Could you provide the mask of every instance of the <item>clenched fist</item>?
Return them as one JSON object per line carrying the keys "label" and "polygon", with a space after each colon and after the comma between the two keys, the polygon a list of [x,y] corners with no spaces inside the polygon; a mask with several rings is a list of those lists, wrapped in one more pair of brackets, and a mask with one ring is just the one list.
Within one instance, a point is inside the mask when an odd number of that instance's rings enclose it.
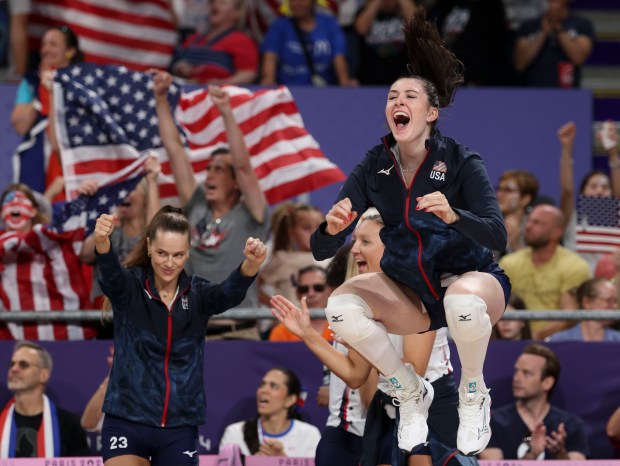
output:
{"label": "clenched fist", "polygon": [[260,239],[249,237],[246,242],[245,247],[243,252],[246,258],[241,267],[242,274],[246,276],[253,276],[257,274],[261,264],[265,261],[267,254],[267,247]]}
{"label": "clenched fist", "polygon": [[97,219],[93,235],[96,249],[98,253],[104,254],[110,251],[110,244],[109,237],[114,229],[115,223],[115,219],[113,215],[107,214],[103,214]]}

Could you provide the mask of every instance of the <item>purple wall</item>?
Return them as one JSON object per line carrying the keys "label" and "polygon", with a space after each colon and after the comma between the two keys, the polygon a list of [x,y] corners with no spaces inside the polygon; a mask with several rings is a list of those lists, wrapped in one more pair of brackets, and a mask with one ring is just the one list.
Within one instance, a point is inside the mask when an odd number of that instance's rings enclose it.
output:
{"label": "purple wall", "polygon": [[[261,378],[269,368],[283,366],[295,370],[308,390],[308,398],[302,411],[306,420],[323,429],[328,410],[316,406],[315,396],[322,377],[322,366],[302,343],[282,343],[225,341],[206,343],[205,372],[205,383],[207,398],[207,423],[201,429],[201,454],[217,452],[220,435],[229,423],[250,417],[255,414],[255,392]],[[557,343],[549,345],[558,355],[563,364],[559,385],[551,402],[581,416],[587,424],[592,458],[612,458],[613,453],[604,431],[606,420],[620,404],[620,368],[619,347],[617,343]],[[43,343],[53,355],[55,367],[48,392],[59,406],[79,414],[107,371],[106,358],[110,341],[88,341],[84,342],[61,342]],[[499,407],[512,401],[511,380],[513,364],[525,343],[500,341],[490,343],[485,370],[486,384],[492,388],[493,407]],[[10,395],[6,388],[6,376],[13,343],[0,340],[0,374],[4,374],[0,384],[0,403],[4,406]],[[453,366],[458,367],[457,352],[452,349]]]}
{"label": "purple wall", "polygon": [[[579,180],[591,168],[592,142],[591,136],[592,98],[589,91],[577,90],[473,89],[466,88],[459,90],[453,107],[441,112],[439,127],[443,133],[469,146],[483,156],[491,178],[495,183],[503,169],[518,168],[530,170],[538,176],[542,193],[557,199],[559,194],[559,178],[558,171],[560,150],[556,135],[557,129],[567,121],[574,120],[578,128],[575,151],[575,180]],[[291,89],[308,129],[318,141],[326,155],[347,173],[387,131],[384,110],[387,88],[331,88],[321,89],[300,87]],[[0,187],[11,180],[11,155],[19,140],[10,126],[10,115],[17,86],[6,84],[0,86]],[[333,185],[312,193],[310,201],[328,211],[340,185]]]}
{"label": "purple wall", "polygon": [[[503,170],[516,168],[530,170],[538,177],[541,187],[540,192],[559,200],[559,168],[560,148],[556,135],[557,129],[569,120],[574,120],[579,131],[575,143],[575,179],[577,183],[591,167],[592,143],[591,129],[592,115],[592,97],[589,91],[577,90],[473,89],[465,88],[458,91],[453,107],[441,111],[439,127],[442,132],[480,153],[484,159],[492,182],[496,182]],[[379,138],[388,132],[384,112],[387,89],[382,88],[346,89],[333,89],[291,88],[308,129],[318,141],[325,154],[347,173],[361,160],[369,148],[379,143]],[[327,211],[341,186],[333,185],[317,191],[311,195],[311,201]]]}

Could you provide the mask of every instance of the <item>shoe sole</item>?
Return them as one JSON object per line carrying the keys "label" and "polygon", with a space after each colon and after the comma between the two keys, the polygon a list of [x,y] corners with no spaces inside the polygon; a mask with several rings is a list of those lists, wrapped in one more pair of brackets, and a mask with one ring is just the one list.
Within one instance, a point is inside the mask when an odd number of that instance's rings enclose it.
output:
{"label": "shoe sole", "polygon": [[405,454],[410,455],[414,455],[418,453],[422,448],[428,446],[429,444],[429,442],[424,442],[412,448],[411,451],[404,450],[400,448],[399,449]]}
{"label": "shoe sole", "polygon": [[484,452],[484,448],[476,452],[468,453],[463,452],[460,450],[456,450],[462,455],[468,457],[474,457],[481,453],[483,450]]}

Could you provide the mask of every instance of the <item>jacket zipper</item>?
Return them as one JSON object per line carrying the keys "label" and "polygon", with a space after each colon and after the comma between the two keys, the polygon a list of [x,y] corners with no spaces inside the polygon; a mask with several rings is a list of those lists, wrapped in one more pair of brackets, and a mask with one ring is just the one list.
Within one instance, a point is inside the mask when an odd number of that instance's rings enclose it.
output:
{"label": "jacket zipper", "polygon": [[186,289],[178,293],[174,301],[168,306],[160,299],[156,299],[166,307],[167,311],[167,337],[166,350],[164,362],[164,377],[166,381],[164,404],[161,421],[161,427],[165,427],[168,409],[169,405],[170,389],[169,363],[172,341],[172,309],[178,298],[184,294],[189,288],[188,286]]}
{"label": "jacket zipper", "polygon": [[169,363],[171,346],[172,326],[172,311],[168,308],[168,314],[167,318],[168,322],[168,326],[166,352],[164,362],[164,374],[166,382],[164,404],[161,422],[161,427],[165,427],[167,412],[169,404],[170,388],[170,381],[168,367],[169,369]]}
{"label": "jacket zipper", "polygon": [[[411,189],[419,171],[428,156],[430,152],[430,148],[429,148],[425,157],[421,164],[417,168],[412,178],[411,183],[407,186],[406,181],[398,169],[399,177],[405,187],[407,195],[406,199],[404,216],[406,225],[416,236],[418,240],[418,256],[417,261],[419,270],[429,290],[436,299],[439,299],[439,295],[432,285],[422,265],[421,259],[422,255],[422,243],[420,234],[409,222],[409,213],[411,197]],[[385,138],[384,138],[383,142],[388,152],[393,157],[394,166],[398,168],[398,164],[396,158],[389,147]]]}

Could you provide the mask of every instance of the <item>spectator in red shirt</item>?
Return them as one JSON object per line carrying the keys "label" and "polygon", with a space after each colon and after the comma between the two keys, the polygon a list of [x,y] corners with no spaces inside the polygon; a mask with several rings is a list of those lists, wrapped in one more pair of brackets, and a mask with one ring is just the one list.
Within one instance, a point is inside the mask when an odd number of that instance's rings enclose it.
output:
{"label": "spectator in red shirt", "polygon": [[212,0],[208,4],[209,28],[206,33],[191,35],[176,52],[171,65],[171,72],[177,76],[200,83],[221,84],[250,84],[254,82],[257,76],[259,58],[257,46],[251,37],[239,29],[245,14],[243,8],[244,0]]}

